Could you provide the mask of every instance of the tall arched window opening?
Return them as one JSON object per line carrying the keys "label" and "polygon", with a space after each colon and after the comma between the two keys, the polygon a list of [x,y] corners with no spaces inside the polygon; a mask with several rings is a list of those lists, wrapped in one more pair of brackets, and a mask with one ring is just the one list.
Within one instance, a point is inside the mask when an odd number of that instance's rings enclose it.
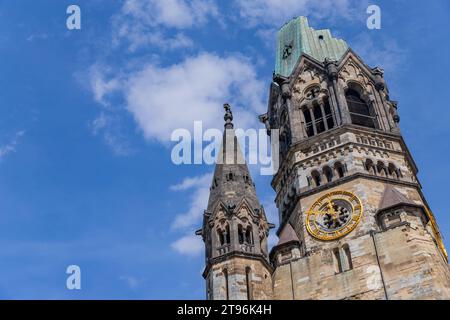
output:
{"label": "tall arched window opening", "polygon": [[332,182],[333,178],[333,173],[330,167],[326,166],[323,169],[323,173],[328,183]]}
{"label": "tall arched window opening", "polygon": [[334,166],[336,174],[339,179],[344,177],[345,175],[345,169],[344,165],[340,162],[336,162]]}
{"label": "tall arched window opening", "polygon": [[372,107],[363,100],[358,92],[352,89],[348,89],[346,93],[346,97],[347,103],[351,117],[352,122],[353,124],[367,127],[376,129],[376,122],[375,115],[373,111]]}
{"label": "tall arched window opening", "polygon": [[311,173],[315,188],[316,187],[322,186],[321,185],[321,176],[319,172],[315,170]]}
{"label": "tall arched window opening", "polygon": [[302,112],[304,116],[306,128],[306,132],[309,137],[319,134],[328,130],[334,128],[335,124],[329,102],[326,99],[322,102],[315,102],[312,108],[305,107]]}

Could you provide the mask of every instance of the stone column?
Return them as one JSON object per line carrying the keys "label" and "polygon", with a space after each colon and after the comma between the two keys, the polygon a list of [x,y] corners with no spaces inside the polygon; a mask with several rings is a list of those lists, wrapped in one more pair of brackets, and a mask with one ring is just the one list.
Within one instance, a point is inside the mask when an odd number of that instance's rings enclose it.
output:
{"label": "stone column", "polygon": [[300,114],[300,121],[302,125],[301,126],[301,139],[305,139],[308,138],[308,134],[306,130],[306,121],[304,117],[303,110],[301,107],[298,111]]}
{"label": "stone column", "polygon": [[238,234],[238,225],[237,221],[235,217],[233,217],[233,218],[230,222],[230,239],[231,245],[230,250],[233,251],[240,251],[239,239]]}
{"label": "stone column", "polygon": [[324,103],[322,100],[319,105],[320,105],[321,112],[322,114],[322,118],[324,123],[325,131],[328,131],[329,129],[326,117],[326,114],[324,108]]}
{"label": "stone column", "polygon": [[343,92],[343,88],[340,87],[338,83],[338,75],[337,62],[326,59],[325,62],[328,77],[331,82],[331,90],[334,94],[336,105],[337,110],[336,114],[340,115],[340,122],[336,125],[347,124],[351,123],[351,119],[345,97],[345,93]]}
{"label": "stone column", "polygon": [[308,106],[308,107],[312,121],[313,131],[314,131],[314,135],[317,135],[316,121],[313,110],[312,111],[312,106]]}

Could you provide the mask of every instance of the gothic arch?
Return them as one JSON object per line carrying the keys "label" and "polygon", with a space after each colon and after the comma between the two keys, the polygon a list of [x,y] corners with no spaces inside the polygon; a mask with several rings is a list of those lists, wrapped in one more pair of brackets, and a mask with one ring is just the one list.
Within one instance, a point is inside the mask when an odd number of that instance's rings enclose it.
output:
{"label": "gothic arch", "polygon": [[339,179],[345,177],[346,173],[346,168],[344,164],[340,161],[335,161],[333,168],[334,166],[335,176]]}
{"label": "gothic arch", "polygon": [[312,180],[313,184],[314,187],[318,187],[322,185],[322,180],[321,175],[317,170],[313,170],[311,173]]}
{"label": "gothic arch", "polygon": [[376,169],[377,167],[377,174],[382,177],[388,177],[388,173],[387,168],[384,162],[380,161],[378,161],[377,164]]}
{"label": "gothic arch", "polygon": [[333,170],[327,165],[325,166],[324,166],[322,170],[324,178],[325,178],[326,182],[330,183],[331,182],[332,182],[334,177]]}
{"label": "gothic arch", "polygon": [[368,97],[365,92],[360,85],[353,85],[353,82],[349,82],[349,87],[345,90],[345,94],[346,100],[352,123],[356,125],[377,129],[376,115],[374,107],[372,101]]}
{"label": "gothic arch", "polygon": [[400,169],[397,168],[395,164],[391,163],[389,163],[388,168],[388,173],[390,177],[395,179],[399,180],[402,176]]}
{"label": "gothic arch", "polygon": [[373,160],[369,158],[367,159],[366,159],[364,164],[365,168],[365,170],[369,172],[370,174],[375,175],[376,175],[376,168]]}

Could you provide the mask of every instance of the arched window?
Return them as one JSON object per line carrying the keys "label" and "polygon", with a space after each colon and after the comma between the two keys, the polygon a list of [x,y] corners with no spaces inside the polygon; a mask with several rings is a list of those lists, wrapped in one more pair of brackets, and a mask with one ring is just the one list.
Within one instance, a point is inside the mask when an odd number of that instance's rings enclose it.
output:
{"label": "arched window", "polygon": [[371,159],[367,159],[365,163],[365,169],[371,174],[375,174],[376,172],[374,168],[374,164],[372,160]]}
{"label": "arched window", "polygon": [[335,127],[335,125],[330,105],[328,99],[324,99],[323,102],[314,102],[314,106],[311,108],[306,107],[302,110],[306,124],[306,132],[309,137],[319,134]]}
{"label": "arched window", "polygon": [[384,163],[380,161],[377,164],[377,171],[378,175],[380,175],[382,177],[387,177],[387,171]]}
{"label": "arched window", "polygon": [[328,100],[327,98],[324,102],[324,106],[325,120],[326,124],[327,122],[328,129],[330,129],[334,128],[335,125],[330,105]]}
{"label": "arched window", "polygon": [[319,187],[321,184],[321,176],[319,172],[315,170],[311,173],[314,184],[315,187]]}
{"label": "arched window", "polygon": [[245,236],[242,225],[238,225],[238,234],[239,244],[244,244],[245,238]]}
{"label": "arched window", "polygon": [[317,134],[319,134],[325,131],[325,126],[324,119],[321,108],[320,106],[316,104],[313,109],[314,119],[315,119],[315,123]]}
{"label": "arched window", "polygon": [[245,242],[248,244],[254,245],[253,240],[252,229],[249,225],[246,230],[245,237]]}
{"label": "arched window", "polygon": [[219,229],[217,231],[220,246],[223,246],[228,245],[231,243],[230,240],[230,230],[228,224],[225,228],[225,230]]}
{"label": "arched window", "polygon": [[348,271],[353,269],[353,265],[350,247],[348,246],[350,245],[346,244],[340,248],[336,248],[332,250],[334,264],[335,268],[335,272],[336,274]]}
{"label": "arched window", "polygon": [[304,108],[306,109],[303,109],[303,113],[305,120],[306,124],[306,132],[309,138],[315,135],[315,130],[313,122],[312,115],[309,109],[308,108]]}
{"label": "arched window", "polygon": [[390,163],[388,167],[389,176],[395,179],[400,179],[400,174],[399,169],[397,169],[395,165],[391,163]]}
{"label": "arched window", "polygon": [[336,162],[334,166],[335,171],[337,176],[339,179],[344,177],[345,175],[345,169],[344,165],[340,162]]}
{"label": "arched window", "polygon": [[333,173],[330,167],[329,166],[325,166],[323,169],[323,174],[325,177],[328,183],[332,182],[333,178]]}
{"label": "arched window", "polygon": [[346,93],[346,97],[347,103],[351,117],[352,122],[353,124],[372,128],[376,128],[375,115],[373,111],[371,106],[370,106],[363,100],[358,92],[352,89],[348,89]]}

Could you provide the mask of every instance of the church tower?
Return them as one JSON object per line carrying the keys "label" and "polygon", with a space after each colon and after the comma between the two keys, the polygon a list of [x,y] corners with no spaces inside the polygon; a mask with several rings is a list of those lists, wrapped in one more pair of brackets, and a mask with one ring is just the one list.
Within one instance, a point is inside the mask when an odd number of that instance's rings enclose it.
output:
{"label": "church tower", "polygon": [[267,237],[272,226],[267,221],[264,210],[257,197],[255,187],[237,141],[232,123],[233,117],[230,106],[225,104],[225,127],[221,151],[218,158],[210,190],[210,195],[207,209],[204,213],[203,228],[196,233],[202,236],[206,250],[206,267],[203,275],[206,281],[207,291],[207,299],[214,300],[263,300],[272,299],[272,268],[269,263],[269,259]]}
{"label": "church tower", "polygon": [[[281,241],[270,254],[273,271],[273,299],[450,299],[450,275],[447,256],[436,221],[422,192],[416,165],[400,132],[397,101],[391,100],[382,69],[369,67],[343,40],[333,38],[329,30],[313,30],[305,17],[299,17],[284,25],[278,33],[276,68],[270,90],[268,113],[259,117],[267,129],[280,129],[280,167],[271,184],[275,191],[280,221],[278,232]],[[226,200],[221,189],[212,198],[205,221],[204,236],[212,236],[219,225],[217,216],[229,216],[231,232],[238,229],[233,224],[236,214],[228,213]],[[222,268],[230,268],[227,262],[215,263],[220,254],[209,247],[207,254],[211,265],[206,272],[212,287],[216,287]],[[265,254],[262,248],[255,247],[259,270],[270,271],[264,262]],[[226,188],[223,184],[228,172],[224,167],[215,172],[219,188]],[[246,256],[232,233],[232,245],[241,255]],[[253,215],[260,206],[253,202],[248,210]],[[246,189],[252,195],[244,198],[253,200],[253,188],[250,184]],[[233,166],[233,170],[247,174],[245,170]],[[233,205],[246,200],[233,200]],[[243,279],[243,267],[238,274]],[[224,203],[224,208],[214,203]]]}

